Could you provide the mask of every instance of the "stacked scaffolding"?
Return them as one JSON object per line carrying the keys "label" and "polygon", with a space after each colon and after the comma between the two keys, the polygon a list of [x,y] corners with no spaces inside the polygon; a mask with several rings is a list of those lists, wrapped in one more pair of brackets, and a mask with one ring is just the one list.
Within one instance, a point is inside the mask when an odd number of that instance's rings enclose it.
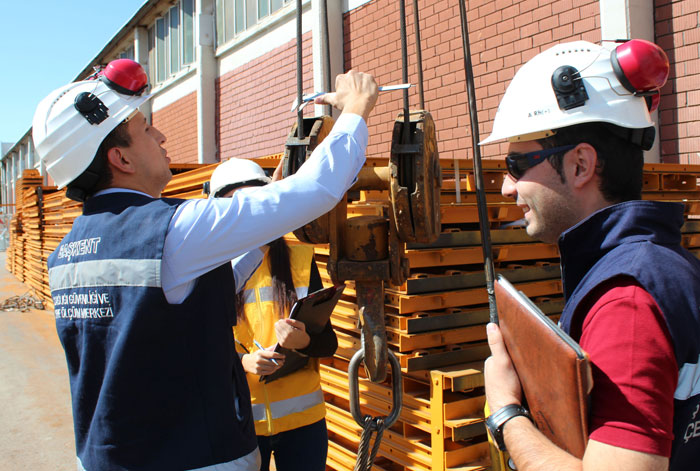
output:
{"label": "stacked scaffolding", "polygon": [[[484,470],[489,464],[483,413],[484,402],[482,364],[489,353],[484,327],[488,320],[487,298],[484,287],[483,260],[471,160],[441,161],[444,179],[441,197],[442,234],[433,244],[408,244],[405,251],[410,264],[410,277],[402,286],[386,286],[385,305],[388,344],[401,361],[404,407],[398,421],[384,434],[374,469],[387,471],[420,470]],[[501,162],[483,161],[484,179],[496,272],[502,273],[555,320],[563,308],[557,248],[530,239],[518,222],[523,212],[499,193],[506,170]],[[82,209],[80,204],[65,198],[65,192],[41,185],[41,177],[30,171],[17,183],[17,211],[13,220],[7,266],[18,278],[35,288],[40,296],[50,303],[45,263]],[[323,360],[320,373],[327,404],[327,420],[330,436],[328,467],[337,470],[353,470],[361,429],[349,413],[348,361],[360,345],[354,284],[350,282],[331,319],[340,343],[335,357]],[[683,245],[700,257],[700,166],[665,164],[645,164],[643,198],[683,202],[686,207],[686,222],[683,228]],[[174,166],[175,175],[162,196],[185,198],[203,198],[202,186],[210,177],[216,165]],[[360,403],[364,414],[386,415],[392,406],[390,383],[376,384],[360,379]],[[348,217],[379,213],[388,203],[388,196],[379,192],[361,192],[348,207]],[[325,268],[329,248],[319,244],[316,248],[318,264],[326,285],[331,283]],[[255,160],[270,171],[277,166],[280,154]],[[387,159],[370,159],[366,165],[386,166]],[[42,266],[40,278],[36,267],[39,259]]]}

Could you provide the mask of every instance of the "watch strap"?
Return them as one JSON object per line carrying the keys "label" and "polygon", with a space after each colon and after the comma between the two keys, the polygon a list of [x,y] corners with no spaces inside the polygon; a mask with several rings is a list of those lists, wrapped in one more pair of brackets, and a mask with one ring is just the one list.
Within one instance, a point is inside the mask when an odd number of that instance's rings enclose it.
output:
{"label": "watch strap", "polygon": [[531,417],[526,408],[518,404],[510,404],[501,408],[486,418],[486,425],[488,430],[500,451],[506,451],[506,448],[503,436],[503,426],[511,419],[518,416],[524,416],[531,420]]}

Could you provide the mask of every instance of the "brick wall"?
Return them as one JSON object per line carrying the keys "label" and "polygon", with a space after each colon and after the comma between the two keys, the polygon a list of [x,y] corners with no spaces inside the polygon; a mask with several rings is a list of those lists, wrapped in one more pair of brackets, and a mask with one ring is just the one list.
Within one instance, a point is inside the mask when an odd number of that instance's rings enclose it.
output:
{"label": "brick wall", "polygon": [[662,96],[659,112],[661,143],[661,156],[663,162],[700,164],[700,99],[700,0],[656,0],[655,21],[656,41],[668,54],[671,65],[669,81],[662,91]]}
{"label": "brick wall", "polygon": [[[581,39],[593,42],[600,41],[600,22],[598,1],[593,0],[469,0],[467,4],[472,65],[474,70],[480,138],[488,136],[497,107],[507,85],[518,67],[538,53],[556,43]],[[419,0],[423,62],[425,107],[436,119],[440,158],[464,157],[471,146],[459,9],[459,4],[453,0]],[[375,0],[347,13],[344,18],[345,48],[345,67],[369,72],[375,75],[379,84],[401,83],[401,54],[398,3],[391,0]],[[370,120],[370,144],[368,150],[369,156],[388,156],[393,123],[403,106],[401,92],[382,93]],[[409,81],[417,82],[412,2],[406,1],[407,14]],[[482,157],[502,156],[501,143],[482,147]],[[415,87],[410,90],[410,107],[418,109],[418,95]]]}
{"label": "brick wall", "polygon": [[[292,41],[236,69],[217,79],[217,144],[220,160],[226,160],[232,157],[245,158],[259,157],[284,151],[286,137],[297,116],[289,110],[296,95],[296,40]],[[310,32],[303,36],[303,71],[304,93],[313,92],[312,49],[312,38]],[[306,106],[305,114],[312,115],[313,106]]]}
{"label": "brick wall", "polygon": [[164,146],[167,150],[172,163],[198,163],[197,136],[197,114],[196,91],[157,111],[152,114],[152,124],[167,136],[167,140]]}

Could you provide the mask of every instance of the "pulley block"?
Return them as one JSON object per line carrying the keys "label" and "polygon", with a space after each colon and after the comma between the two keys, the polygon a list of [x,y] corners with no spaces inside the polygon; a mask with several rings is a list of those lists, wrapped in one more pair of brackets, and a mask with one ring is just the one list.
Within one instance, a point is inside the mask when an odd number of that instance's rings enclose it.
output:
{"label": "pulley block", "polygon": [[436,240],[441,231],[439,198],[442,177],[439,162],[435,126],[432,116],[427,111],[419,110],[409,112],[409,129],[405,131],[406,125],[403,112],[400,113],[395,122],[392,136],[392,144],[389,164],[391,176],[390,190],[396,226],[401,241],[409,243],[430,243]]}
{"label": "pulley block", "polygon": [[[283,168],[283,176],[286,177],[295,173],[310,156],[313,151],[331,131],[334,121],[329,115],[312,118],[304,118],[303,122],[304,130],[303,134],[304,138],[299,139],[298,127],[296,121],[292,127],[286,141]],[[329,242],[329,212],[292,232],[300,241],[311,244],[321,244]]]}

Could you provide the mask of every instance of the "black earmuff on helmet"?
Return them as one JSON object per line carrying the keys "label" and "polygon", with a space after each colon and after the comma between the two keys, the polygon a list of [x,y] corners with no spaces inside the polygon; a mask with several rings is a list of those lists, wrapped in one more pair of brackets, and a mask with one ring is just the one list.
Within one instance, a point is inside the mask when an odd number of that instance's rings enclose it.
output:
{"label": "black earmuff on helmet", "polygon": [[579,72],[575,67],[567,65],[557,68],[554,72],[551,79],[552,86],[560,109],[567,110],[582,106],[589,98]]}
{"label": "black earmuff on helmet", "polygon": [[75,97],[74,106],[79,113],[91,124],[98,125],[102,122],[109,116],[108,109],[104,103],[94,94],[87,92],[82,92]]}
{"label": "black earmuff on helmet", "polygon": [[657,45],[649,41],[638,39],[634,39],[625,42],[614,49],[611,54],[611,64],[616,77],[624,88],[636,96],[641,96],[645,98],[649,110],[653,112],[659,105],[659,91],[666,82],[669,74],[669,61],[664,51]]}

